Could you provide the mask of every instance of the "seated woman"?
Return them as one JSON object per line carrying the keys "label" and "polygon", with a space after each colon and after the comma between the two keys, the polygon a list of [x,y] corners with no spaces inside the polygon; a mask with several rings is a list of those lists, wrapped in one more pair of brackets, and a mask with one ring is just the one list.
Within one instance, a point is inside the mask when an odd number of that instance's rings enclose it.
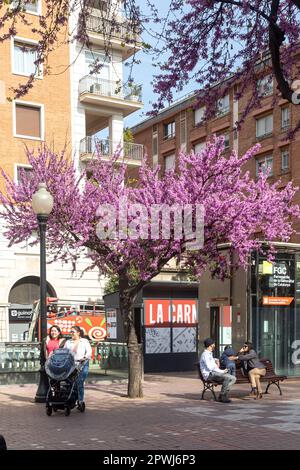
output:
{"label": "seated woman", "polygon": [[79,363],[84,363],[83,368],[80,373],[77,380],[78,388],[78,401],[80,406],[84,401],[84,382],[87,377],[89,369],[89,360],[92,354],[92,350],[89,341],[83,337],[83,332],[79,326],[76,325],[71,327],[71,334],[72,338],[65,343],[65,348],[69,349],[72,353],[76,362]]}
{"label": "seated woman", "polygon": [[259,361],[258,356],[256,352],[253,348],[252,342],[247,341],[241,349],[239,353],[238,358],[241,362],[247,364],[247,370],[251,383],[252,389],[250,393],[255,399],[259,398],[260,399],[263,397],[261,385],[260,381],[260,377],[265,376],[266,372],[265,366]]}

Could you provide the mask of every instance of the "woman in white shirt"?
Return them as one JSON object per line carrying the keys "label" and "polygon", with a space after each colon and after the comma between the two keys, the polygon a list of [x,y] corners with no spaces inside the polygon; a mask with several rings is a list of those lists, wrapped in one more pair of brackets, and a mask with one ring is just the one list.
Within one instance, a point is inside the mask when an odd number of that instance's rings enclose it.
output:
{"label": "woman in white shirt", "polygon": [[67,340],[64,347],[70,350],[74,356],[75,362],[80,363],[84,362],[85,363],[79,375],[77,380],[78,390],[78,401],[80,406],[84,401],[84,383],[89,371],[89,359],[91,358],[92,350],[90,344],[88,340],[82,337],[82,331],[80,327],[75,325],[71,328],[71,332],[72,338],[69,340]]}

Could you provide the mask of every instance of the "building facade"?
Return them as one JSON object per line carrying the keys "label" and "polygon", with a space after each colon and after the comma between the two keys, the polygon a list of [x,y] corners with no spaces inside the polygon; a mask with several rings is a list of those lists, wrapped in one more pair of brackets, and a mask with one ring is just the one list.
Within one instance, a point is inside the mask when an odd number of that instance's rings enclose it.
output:
{"label": "building facade", "polygon": [[[300,265],[299,259],[300,237],[296,235],[287,243],[277,243],[278,252],[272,266],[263,257],[253,252],[248,271],[240,269],[224,282],[212,280],[208,273],[204,274],[199,285],[199,341],[211,335],[216,339],[219,354],[227,343],[239,348],[246,339],[252,340],[261,356],[268,357],[273,361],[277,370],[292,375],[300,375],[300,285],[299,281]],[[273,97],[278,93],[275,85],[265,69],[263,74],[258,78],[257,85],[262,98],[261,107],[251,112],[246,118],[240,131],[235,128],[235,124],[241,116],[249,100],[251,91],[238,100],[234,98],[236,89],[234,85],[225,96],[216,103],[217,112],[213,119],[204,120],[205,106],[194,109],[195,97],[191,94],[175,102],[156,116],[143,121],[132,129],[136,143],[144,144],[149,157],[149,162],[155,167],[159,164],[161,173],[171,168],[176,168],[178,153],[180,149],[197,152],[201,151],[212,134],[224,136],[225,154],[234,149],[239,155],[243,155],[250,147],[259,142],[261,147],[254,159],[248,162],[245,167],[254,179],[258,174],[259,169],[270,169],[269,177],[270,183],[280,179],[282,188],[290,179],[299,187],[300,165],[298,156],[300,140],[300,135],[296,135],[295,140],[289,141],[286,137],[287,130],[300,120],[300,108],[278,98],[275,105]],[[298,191],[295,202],[300,204],[300,195]],[[299,223],[295,222],[295,228],[299,232]]]}
{"label": "building facade", "polygon": [[[48,67],[51,73],[46,75],[41,67],[38,71],[34,63],[36,58],[35,47],[38,38],[30,31],[34,25],[38,26],[38,17],[45,7],[43,0],[36,1],[24,2],[25,14],[31,26],[20,24],[15,37],[0,44],[0,167],[17,181],[21,170],[30,172],[25,153],[25,147],[36,149],[44,143],[59,152],[66,146],[66,157],[74,159],[77,169],[84,167],[94,154],[97,143],[104,158],[109,158],[117,146],[121,146],[120,160],[124,160],[134,169],[142,163],[143,146],[123,142],[123,118],[142,107],[140,86],[125,87],[123,83],[123,62],[137,50],[138,32],[122,18],[121,0],[92,2],[87,28],[90,44],[87,48],[78,40],[61,45],[50,54]],[[19,246],[7,247],[8,243],[3,234],[4,228],[0,222],[0,341],[23,341],[26,324],[16,332],[10,325],[9,307],[31,305],[39,296],[39,247]],[[84,260],[77,265],[77,273],[72,274],[72,267],[66,264],[54,263],[47,266],[48,295],[72,301],[100,301],[102,297],[105,280],[95,271],[86,273],[81,278],[81,273],[88,266]],[[36,78],[33,88],[23,97],[9,101],[8,96],[12,98],[11,89],[26,81],[33,72]],[[69,31],[74,34],[77,24],[77,14],[73,13],[69,22]],[[97,72],[92,70],[95,60],[99,65]],[[0,183],[3,190],[4,182],[1,177]]]}

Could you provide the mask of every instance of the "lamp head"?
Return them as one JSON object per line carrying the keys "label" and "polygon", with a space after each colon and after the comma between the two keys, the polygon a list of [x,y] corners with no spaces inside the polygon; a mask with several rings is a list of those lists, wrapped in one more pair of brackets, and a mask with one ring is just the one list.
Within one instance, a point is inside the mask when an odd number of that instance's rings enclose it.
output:
{"label": "lamp head", "polygon": [[49,215],[51,212],[53,208],[53,204],[54,204],[53,198],[49,191],[47,190],[46,183],[39,183],[39,186],[37,191],[33,194],[32,199],[32,206],[33,210],[36,215]]}

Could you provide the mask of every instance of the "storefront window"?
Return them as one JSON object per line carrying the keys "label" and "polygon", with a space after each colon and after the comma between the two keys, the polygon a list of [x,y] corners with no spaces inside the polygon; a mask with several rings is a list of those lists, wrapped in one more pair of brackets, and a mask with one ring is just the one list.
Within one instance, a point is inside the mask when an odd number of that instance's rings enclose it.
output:
{"label": "storefront window", "polygon": [[271,359],[277,372],[289,375],[300,375],[300,255],[285,253],[278,253],[273,263],[269,263],[266,258],[259,256],[255,266],[258,290],[253,292],[255,284],[254,279],[254,268],[252,267],[251,297],[252,339],[260,356]]}

